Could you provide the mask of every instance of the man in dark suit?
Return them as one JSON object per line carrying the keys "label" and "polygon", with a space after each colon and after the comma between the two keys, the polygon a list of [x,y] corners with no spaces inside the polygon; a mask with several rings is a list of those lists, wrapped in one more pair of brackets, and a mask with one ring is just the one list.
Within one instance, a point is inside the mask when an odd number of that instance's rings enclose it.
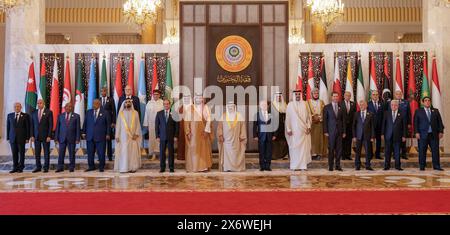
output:
{"label": "man in dark suit", "polygon": [[64,171],[64,160],[67,147],[69,154],[69,162],[70,160],[69,169],[70,172],[74,172],[75,166],[75,146],[79,143],[81,134],[80,121],[80,116],[77,114],[72,112],[73,110],[73,106],[71,103],[67,103],[65,107],[65,112],[59,115],[55,131],[55,144],[59,144],[59,151],[58,164],[56,172],[60,172]]}
{"label": "man in dark suit", "polygon": [[170,173],[174,172],[174,144],[177,140],[177,136],[179,135],[179,124],[174,119],[170,111],[171,105],[170,100],[166,99],[163,102],[164,110],[159,111],[156,116],[155,123],[155,131],[156,139],[160,144],[160,173],[165,172],[166,162],[166,155],[165,151],[167,146],[169,154],[168,158]]}
{"label": "man in dark suit", "polygon": [[[111,123],[110,132],[110,137],[114,136],[113,133],[113,128],[115,127],[116,119],[116,114],[115,103],[113,98],[107,96],[107,89],[108,88],[104,87],[101,90],[101,98],[100,96],[101,103],[101,107],[108,115],[109,113]],[[113,155],[112,148],[112,138],[109,138],[106,142],[106,151],[108,158],[109,161],[112,161],[112,153]]]}
{"label": "man in dark suit", "polygon": [[[137,111],[139,115],[139,120],[140,118],[141,111],[140,108],[140,102],[138,97],[133,95],[132,96],[132,91],[131,87],[127,85],[125,88],[125,95],[121,96],[119,99],[117,110],[119,110],[123,102],[127,99],[131,99],[135,110]],[[117,114],[118,116],[118,111]]]}
{"label": "man in dark suit", "polygon": [[101,109],[101,102],[98,98],[93,101],[93,109],[87,110],[83,126],[83,138],[85,138],[87,142],[88,160],[88,169],[85,170],[86,172],[95,170],[95,163],[94,159],[96,150],[99,161],[99,171],[104,173],[105,161],[105,149],[106,141],[110,139],[111,124],[110,117],[109,113],[103,109]]}
{"label": "man in dark suit", "polygon": [[346,135],[345,133],[346,125],[343,119],[343,110],[338,103],[339,99],[339,96],[337,92],[332,92],[332,102],[324,107],[323,113],[324,123],[323,127],[324,129],[324,135],[328,137],[328,159],[329,171],[333,171],[334,162],[335,160],[336,170],[343,171],[340,165],[340,161],[342,154],[342,140]]}
{"label": "man in dark suit", "polygon": [[419,160],[420,170],[425,170],[426,164],[426,153],[429,145],[430,146],[432,155],[432,161],[433,169],[441,171],[443,170],[440,165],[439,146],[439,140],[443,137],[444,127],[440,113],[438,109],[431,107],[431,97],[425,97],[422,99],[423,107],[417,110],[416,111],[414,117],[414,131],[415,135],[418,140],[419,150]]}
{"label": "man in dark suit", "polygon": [[[394,97],[396,101],[397,99],[399,103],[399,107],[398,110],[401,114],[405,120],[407,126],[405,139],[412,135],[408,134],[411,127],[412,121],[410,109],[410,105],[409,101],[403,98],[403,92],[399,90],[394,93]],[[406,141],[405,141],[401,143],[400,153],[402,159],[408,159],[407,155]],[[388,111],[392,111],[391,108],[390,104],[388,104]]]}
{"label": "man in dark suit", "polygon": [[389,170],[391,165],[391,161],[392,151],[394,152],[395,165],[395,169],[402,171],[400,157],[400,153],[401,143],[406,141],[407,130],[407,126],[406,121],[402,113],[399,109],[399,100],[391,100],[389,111],[385,111],[385,112],[382,124],[382,137],[385,141],[385,159],[384,170]]}
{"label": "man in dark suit", "polygon": [[268,111],[268,104],[266,100],[260,101],[260,108],[259,112],[257,112],[255,120],[256,120],[253,125],[253,132],[254,140],[258,141],[259,161],[260,171],[271,171],[272,147],[272,141],[276,140],[274,133],[277,129],[272,126],[272,120],[270,115]]}
{"label": "man in dark suit", "polygon": [[361,164],[361,153],[362,147],[363,145],[366,153],[365,169],[372,171],[373,169],[371,166],[370,162],[372,158],[372,143],[375,138],[375,115],[367,110],[367,102],[364,100],[359,101],[360,111],[356,112],[353,123],[352,127],[353,139],[356,144],[355,165],[355,170],[360,170]]}
{"label": "man in dark suit", "polygon": [[[379,94],[377,90],[373,90],[371,94],[371,101],[369,101],[368,106],[368,111],[374,114],[375,132],[376,145],[375,152],[375,158],[378,159],[382,159],[380,155],[381,147],[382,124],[383,120],[384,111],[383,104],[380,100],[379,98]],[[373,155],[373,151],[371,150],[370,150],[372,155]]]}
{"label": "man in dark suit", "polygon": [[50,155],[50,141],[52,136],[53,120],[53,116],[52,111],[45,107],[45,103],[41,98],[37,102],[38,109],[32,113],[32,121],[31,142],[35,142],[35,151],[36,167],[33,171],[33,173],[39,172],[42,170],[41,159],[41,150],[43,147],[44,153],[44,168],[43,166],[44,173],[47,173],[49,169]]}
{"label": "man in dark suit", "polygon": [[25,156],[25,146],[29,141],[31,129],[29,115],[20,111],[23,109],[21,104],[17,102],[14,104],[14,108],[15,112],[9,113],[7,117],[7,140],[10,144],[13,157],[13,168],[9,173],[22,173],[24,168]]}
{"label": "man in dark suit", "polygon": [[356,111],[356,107],[355,103],[351,100],[351,93],[349,92],[345,92],[344,97],[344,101],[342,101],[341,106],[343,116],[343,120],[345,124],[345,130],[344,128],[345,137],[343,137],[342,144],[342,159],[345,160],[352,160],[351,156],[352,144],[352,125],[354,118],[355,113]]}

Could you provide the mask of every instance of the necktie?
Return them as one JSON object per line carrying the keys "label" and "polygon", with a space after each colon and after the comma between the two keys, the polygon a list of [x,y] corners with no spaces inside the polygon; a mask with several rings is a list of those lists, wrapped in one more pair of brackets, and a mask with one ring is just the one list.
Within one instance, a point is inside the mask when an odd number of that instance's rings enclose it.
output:
{"label": "necktie", "polygon": [[333,107],[335,115],[337,116],[338,112],[337,111],[337,107],[336,103],[333,103]]}
{"label": "necktie", "polygon": [[168,119],[168,115],[169,117],[168,112],[166,109],[165,114],[165,119],[167,124]]}
{"label": "necktie", "polygon": [[427,116],[429,120],[430,122],[431,120],[431,114],[430,109],[427,109]]}
{"label": "necktie", "polygon": [[40,122],[41,120],[42,115],[42,111],[43,110],[39,109],[38,121]]}
{"label": "necktie", "polygon": [[364,123],[365,120],[365,114],[364,110],[361,114],[361,116]]}
{"label": "necktie", "polygon": [[396,118],[396,112],[394,111],[393,110],[392,117],[393,122],[395,122]]}
{"label": "necktie", "polygon": [[66,115],[66,125],[70,124],[69,123],[70,118],[69,120],[69,118],[70,116],[68,112]]}
{"label": "necktie", "polygon": [[104,107],[106,102],[106,98],[104,96],[102,99],[102,106]]}
{"label": "necktie", "polygon": [[349,108],[349,103],[347,100],[346,103],[347,113],[349,113],[350,107]]}
{"label": "necktie", "polygon": [[98,112],[96,109],[94,112],[94,119],[96,122],[97,118]]}
{"label": "necktie", "polygon": [[375,111],[377,112],[378,108],[378,103],[376,102],[374,102]]}
{"label": "necktie", "polygon": [[16,122],[20,121],[19,120],[19,113],[16,113]]}

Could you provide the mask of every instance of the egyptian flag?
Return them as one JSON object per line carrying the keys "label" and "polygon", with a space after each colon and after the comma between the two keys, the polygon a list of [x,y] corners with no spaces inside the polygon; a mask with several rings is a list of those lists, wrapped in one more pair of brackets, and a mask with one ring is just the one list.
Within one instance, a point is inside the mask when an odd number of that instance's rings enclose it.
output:
{"label": "egyptian flag", "polygon": [[26,113],[31,115],[35,110],[36,109],[37,101],[37,92],[35,75],[34,66],[34,62],[32,62],[29,67],[29,71],[28,75],[26,91],[25,106]]}
{"label": "egyptian flag", "polygon": [[398,56],[396,58],[396,78],[394,84],[394,92],[401,91],[403,94],[403,83],[402,79],[401,70],[400,60]]}
{"label": "egyptian flag", "polygon": [[433,107],[437,109],[442,110],[441,99],[441,94],[439,82],[438,73],[437,68],[436,59],[437,58],[433,57],[432,64],[432,87],[431,85],[432,93],[432,101]]}
{"label": "egyptian flag", "polygon": [[321,76],[319,90],[319,98],[323,101],[325,105],[329,103],[329,98],[328,93],[327,82],[325,66],[325,59],[322,55],[321,61],[321,65],[320,66],[321,70],[320,74]]}
{"label": "egyptian flag", "polygon": [[339,68],[339,63],[338,58],[336,55],[335,62],[334,67],[335,65],[334,71],[333,88],[333,92],[335,92],[337,93],[339,98],[339,103],[342,99],[342,93],[340,77]]}
{"label": "egyptian flag", "polygon": [[372,51],[371,56],[370,72],[369,77],[369,99],[370,99],[372,95],[372,91],[378,91],[377,82],[376,72],[375,61],[375,57]]}
{"label": "egyptian flag", "polygon": [[309,56],[308,63],[308,83],[306,97],[307,100],[310,100],[312,97],[311,93],[315,86],[314,83],[314,78],[313,65],[311,56]]}

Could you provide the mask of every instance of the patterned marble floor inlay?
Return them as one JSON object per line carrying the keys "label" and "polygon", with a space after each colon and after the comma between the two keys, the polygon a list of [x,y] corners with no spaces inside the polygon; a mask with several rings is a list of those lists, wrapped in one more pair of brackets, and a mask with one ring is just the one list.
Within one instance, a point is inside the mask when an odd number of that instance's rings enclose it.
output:
{"label": "patterned marble floor inlay", "polygon": [[401,172],[390,171],[358,172],[351,170],[347,170],[343,172],[330,172],[323,170],[296,172],[285,170],[277,170],[270,172],[260,172],[255,170],[237,173],[226,173],[214,171],[209,173],[189,173],[178,171],[172,174],[166,173],[162,174],[144,170],[133,174],[120,174],[112,172],[101,173],[97,172],[86,173],[82,172],[55,174],[57,173],[39,174],[26,173],[20,174],[9,174],[4,172],[0,173],[0,192],[17,191],[270,191],[274,190],[283,191],[324,190],[355,190],[418,189],[450,189],[450,171],[438,172],[432,171],[420,172],[412,169]]}

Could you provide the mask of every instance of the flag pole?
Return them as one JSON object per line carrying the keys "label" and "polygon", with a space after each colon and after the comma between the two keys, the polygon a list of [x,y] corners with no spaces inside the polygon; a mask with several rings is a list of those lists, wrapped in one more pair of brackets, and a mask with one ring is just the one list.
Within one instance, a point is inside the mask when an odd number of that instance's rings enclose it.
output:
{"label": "flag pole", "polygon": [[[34,150],[32,144],[31,140],[30,142],[29,140],[29,147],[26,152],[25,155],[26,156],[34,156]],[[34,67],[34,57],[32,52],[31,51],[30,56],[31,62],[33,65]]]}

